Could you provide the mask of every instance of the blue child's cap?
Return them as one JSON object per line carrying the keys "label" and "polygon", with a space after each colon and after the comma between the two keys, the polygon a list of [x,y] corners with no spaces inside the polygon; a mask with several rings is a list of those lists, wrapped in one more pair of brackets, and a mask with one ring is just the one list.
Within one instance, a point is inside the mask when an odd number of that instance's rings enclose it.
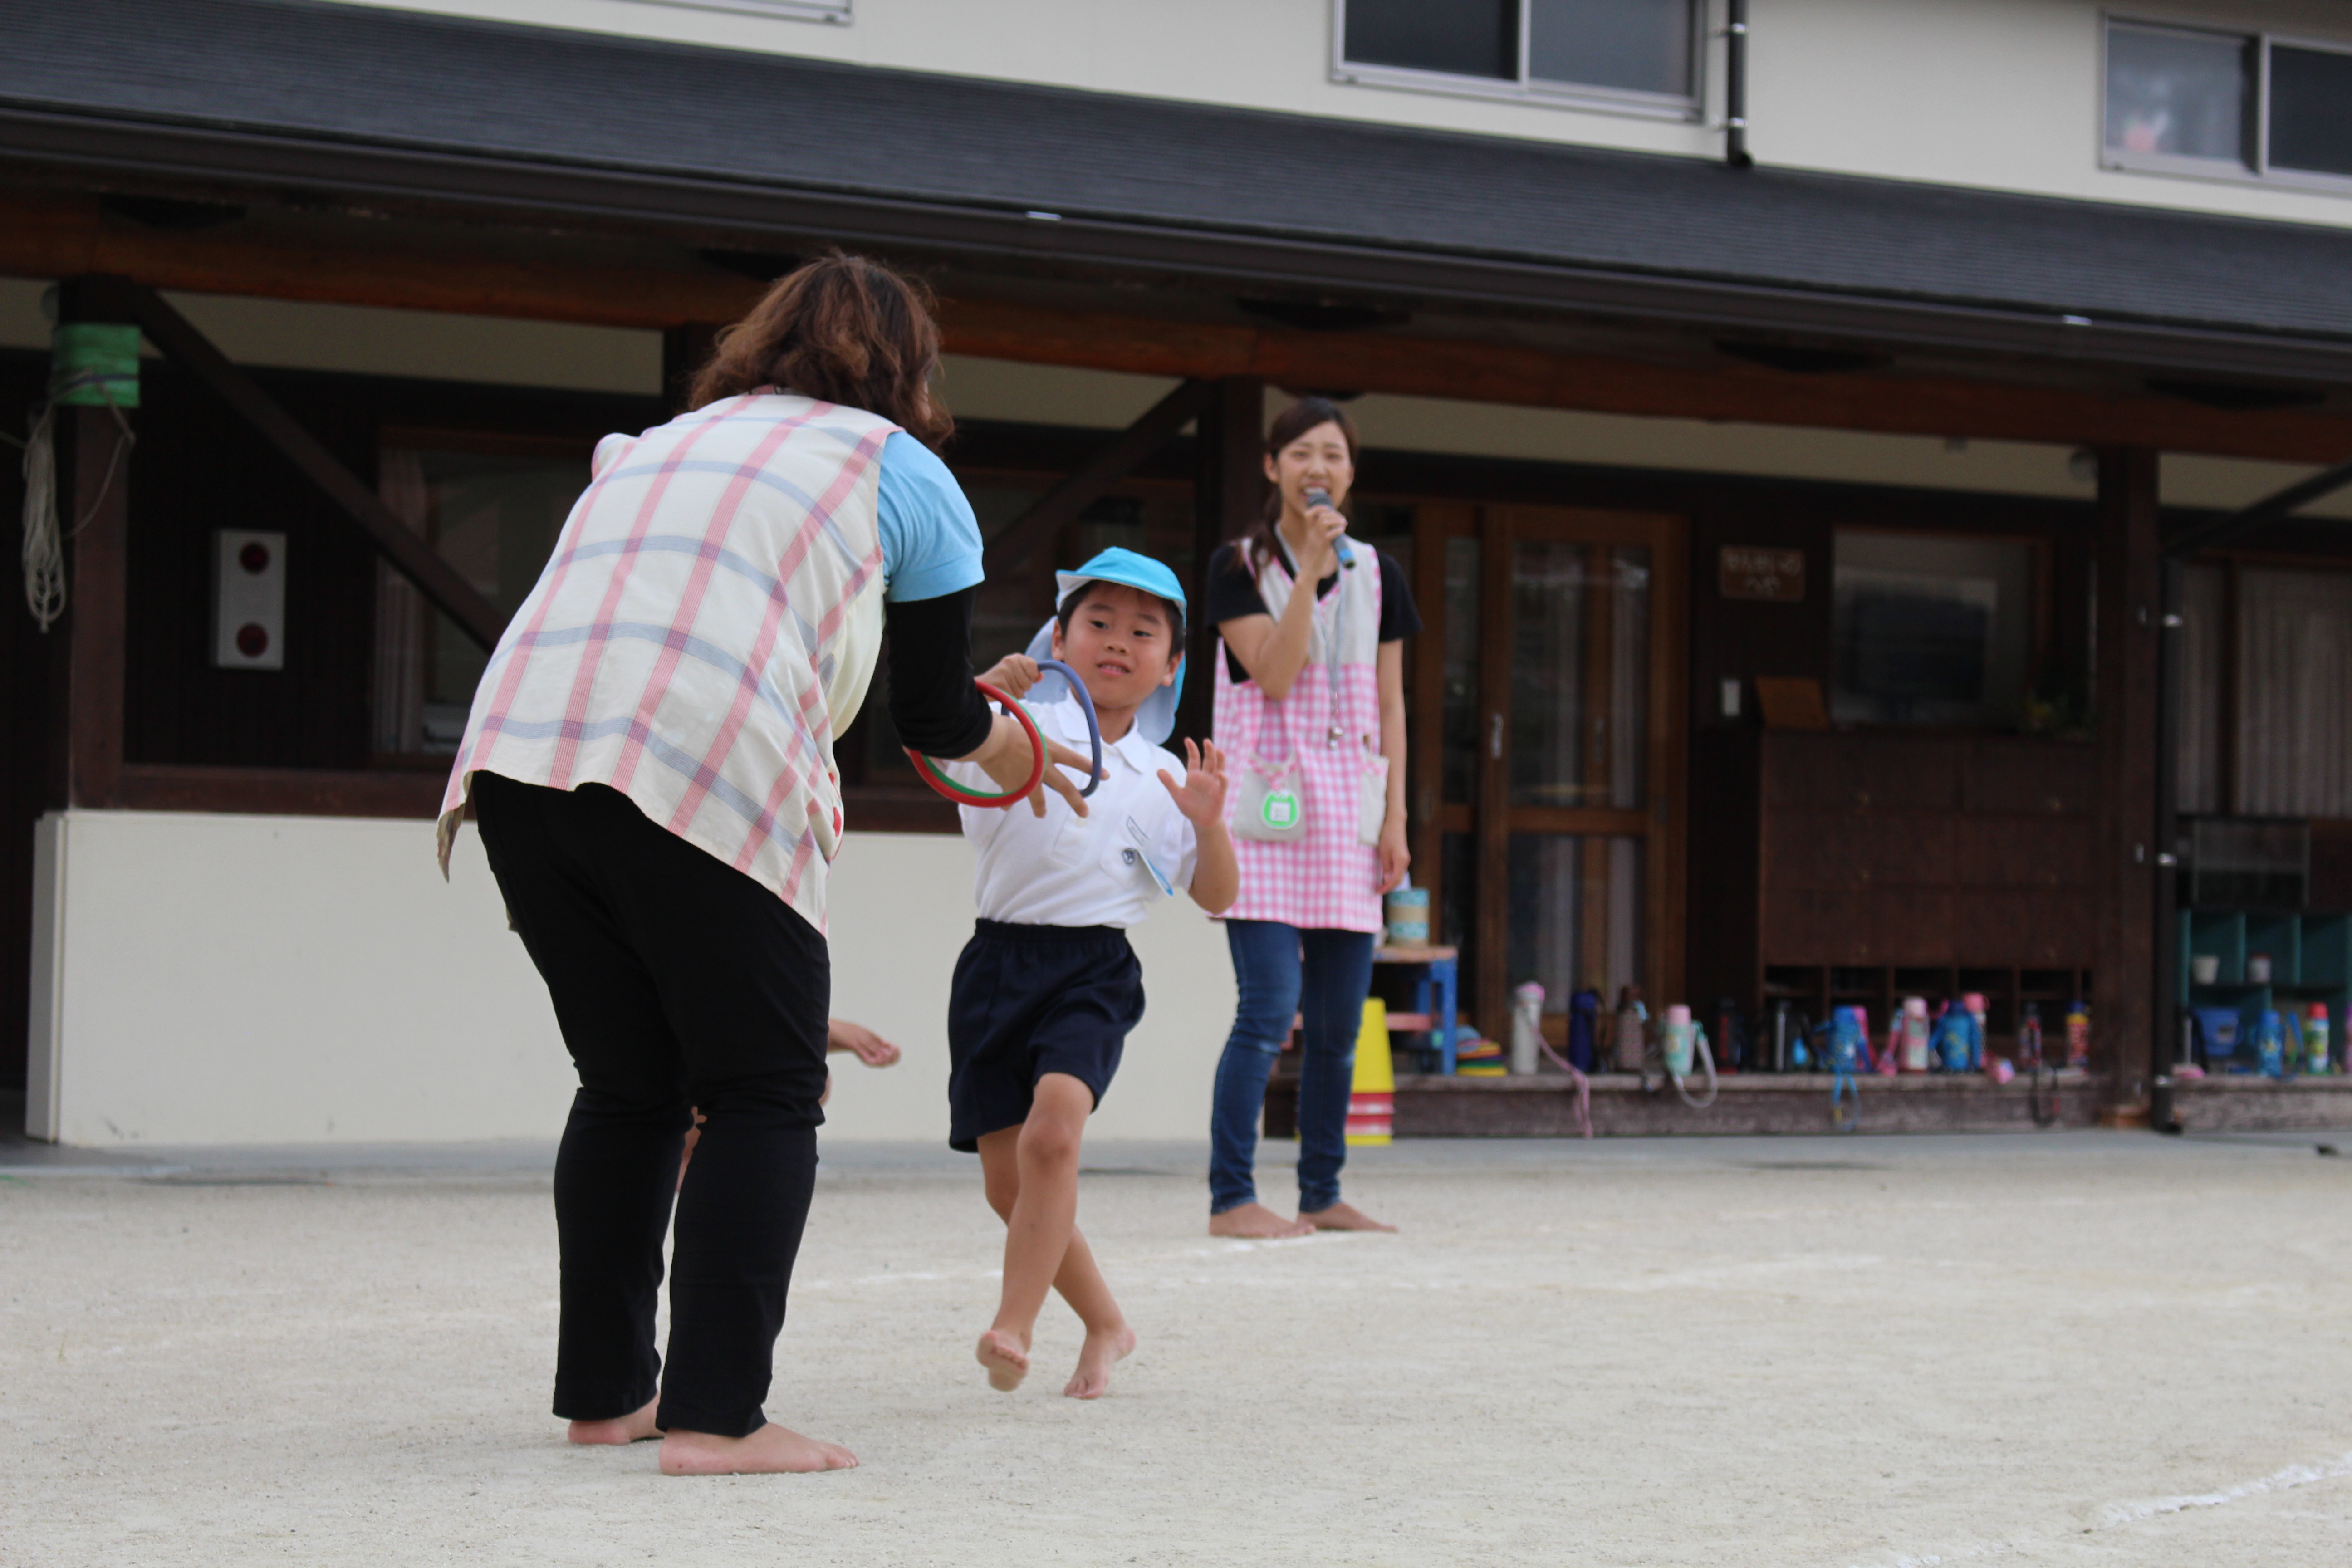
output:
{"label": "blue child's cap", "polygon": [[[1125,548],[1114,547],[1102,552],[1076,571],[1056,572],[1056,608],[1082,585],[1094,581],[1118,584],[1160,597],[1186,609],[1186,598],[1177,574],[1165,563]],[[1137,731],[1154,744],[1164,744],[1173,731],[1183,679],[1182,648],[1179,647],[1173,683],[1155,690],[1136,713]],[[1049,620],[1025,650],[1029,658],[1040,660],[1050,658],[1055,621]]]}
{"label": "blue child's cap", "polygon": [[1103,551],[1075,572],[1056,572],[1056,606],[1075,590],[1087,582],[1105,582],[1127,585],[1171,601],[1181,609],[1186,606],[1185,594],[1174,572],[1163,563],[1124,548],[1115,547]]}

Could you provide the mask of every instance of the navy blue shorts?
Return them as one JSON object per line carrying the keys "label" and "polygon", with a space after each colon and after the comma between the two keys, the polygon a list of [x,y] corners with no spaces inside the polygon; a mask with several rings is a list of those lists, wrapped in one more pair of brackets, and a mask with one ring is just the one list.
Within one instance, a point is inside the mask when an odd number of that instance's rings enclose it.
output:
{"label": "navy blue shorts", "polygon": [[950,1012],[951,1148],[975,1152],[979,1137],[1025,1122],[1039,1077],[1055,1071],[1084,1081],[1098,1106],[1118,1068],[1126,1037],[1145,1010],[1140,967],[1121,929],[1013,924],[980,920],[954,970]]}

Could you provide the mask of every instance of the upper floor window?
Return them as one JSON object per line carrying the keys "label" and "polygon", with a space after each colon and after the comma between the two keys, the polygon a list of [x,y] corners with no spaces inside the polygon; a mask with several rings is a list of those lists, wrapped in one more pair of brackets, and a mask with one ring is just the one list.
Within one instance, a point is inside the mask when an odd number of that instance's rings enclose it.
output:
{"label": "upper floor window", "polygon": [[2107,26],[2104,140],[2106,162],[2112,166],[2229,176],[2331,181],[2352,178],[2352,46],[2287,40],[2276,37],[2116,20]]}
{"label": "upper floor window", "polygon": [[697,9],[725,11],[846,25],[851,21],[852,0],[651,0],[651,3]]}
{"label": "upper floor window", "polygon": [[1596,106],[1688,118],[1696,113],[1701,0],[1335,0],[1336,75],[1338,79],[1492,95],[1557,99]]}

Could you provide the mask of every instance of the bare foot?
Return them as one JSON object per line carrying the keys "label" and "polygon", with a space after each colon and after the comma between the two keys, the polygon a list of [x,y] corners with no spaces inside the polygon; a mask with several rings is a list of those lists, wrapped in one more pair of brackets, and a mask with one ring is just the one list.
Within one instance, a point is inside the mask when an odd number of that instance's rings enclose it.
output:
{"label": "bare foot", "polygon": [[1343,1201],[1324,1210],[1312,1213],[1302,1212],[1300,1221],[1317,1230],[1359,1231],[1394,1233],[1398,1227],[1371,1219]]}
{"label": "bare foot", "polygon": [[571,1444],[587,1446],[622,1446],[662,1435],[655,1421],[659,1401],[657,1396],[638,1410],[625,1416],[602,1420],[573,1420],[569,1425],[567,1438]]}
{"label": "bare foot", "polygon": [[856,1468],[860,1461],[842,1446],[816,1440],[771,1423],[739,1439],[688,1431],[672,1431],[665,1436],[659,1454],[659,1469],[667,1475],[698,1475],[805,1473]]}
{"label": "bare foot", "polygon": [[1100,1332],[1087,1331],[1074,1374],[1063,1392],[1066,1396],[1085,1400],[1097,1399],[1109,1390],[1111,1368],[1133,1351],[1138,1340],[1130,1326],[1121,1323],[1117,1329]]}
{"label": "bare foot", "polygon": [[1000,1393],[1016,1390],[1028,1372],[1030,1363],[1026,1346],[1009,1331],[992,1328],[982,1335],[976,1347],[976,1359],[987,1370],[990,1385]]}
{"label": "bare foot", "polygon": [[1260,1204],[1252,1202],[1211,1216],[1208,1232],[1212,1237],[1248,1238],[1286,1238],[1309,1235],[1315,1227],[1303,1218],[1296,1221],[1282,1217]]}

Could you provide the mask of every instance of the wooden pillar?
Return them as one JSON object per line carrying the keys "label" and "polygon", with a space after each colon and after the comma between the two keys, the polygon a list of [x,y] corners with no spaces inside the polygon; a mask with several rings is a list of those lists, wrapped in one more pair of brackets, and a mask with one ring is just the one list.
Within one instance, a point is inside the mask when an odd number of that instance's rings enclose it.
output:
{"label": "wooden pillar", "polygon": [[1502,1038],[1507,1010],[1510,890],[1510,735],[1513,573],[1512,535],[1506,509],[1490,505],[1480,510],[1479,720],[1476,734],[1477,911],[1473,929],[1477,935],[1474,973],[1467,977],[1471,1016],[1489,1038]]}
{"label": "wooden pillar", "polygon": [[662,384],[666,408],[674,416],[688,410],[687,392],[693,378],[712,354],[719,326],[705,322],[689,322],[664,329],[662,336]]}
{"label": "wooden pillar", "polygon": [[[62,638],[64,658],[56,662],[52,798],[68,806],[105,807],[118,799],[124,749],[128,521],[132,456],[127,428],[136,416],[100,406],[68,405],[56,409],[58,526],[67,533],[67,615],[51,635]],[[113,279],[70,279],[60,290],[60,319],[72,321],[119,322],[130,321],[127,304]]]}
{"label": "wooden pillar", "polygon": [[2105,1120],[2111,1125],[2138,1125],[2146,1121],[2158,1021],[2155,1005],[2158,854],[2157,810],[2160,638],[2158,454],[2149,448],[2105,448],[2099,452],[2095,700],[2100,782],[2098,887],[2093,1068],[2105,1079]]}
{"label": "wooden pillar", "polygon": [[1244,534],[1262,514],[1264,384],[1244,376],[1221,379],[1208,405],[1197,416],[1195,426],[1194,531],[1191,573],[1185,584],[1189,604],[1185,682],[1176,733],[1197,738],[1211,733],[1216,632],[1204,615],[1209,562],[1218,545]]}

